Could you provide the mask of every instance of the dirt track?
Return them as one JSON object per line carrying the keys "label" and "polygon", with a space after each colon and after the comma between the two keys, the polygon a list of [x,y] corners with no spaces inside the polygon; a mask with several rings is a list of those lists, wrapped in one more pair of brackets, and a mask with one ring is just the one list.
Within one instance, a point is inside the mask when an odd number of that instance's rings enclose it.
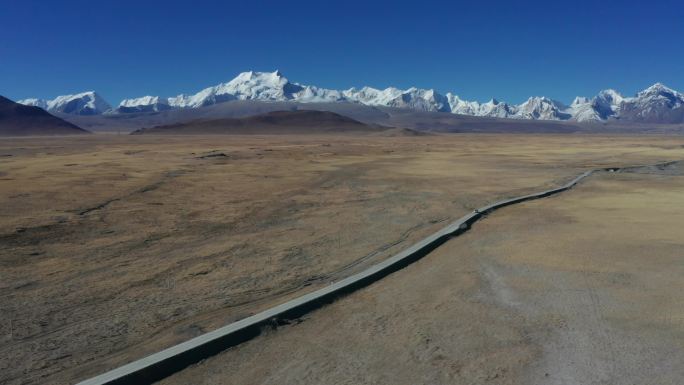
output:
{"label": "dirt track", "polygon": [[2,278],[0,282],[0,383],[68,383],[94,375],[224,324],[351,273],[393,253],[462,214],[484,203],[557,185],[584,169],[604,165],[647,163],[682,158],[681,139],[632,137],[516,136],[459,135],[443,137],[396,138],[236,137],[153,138],[109,137],[5,140],[0,146],[0,230]]}

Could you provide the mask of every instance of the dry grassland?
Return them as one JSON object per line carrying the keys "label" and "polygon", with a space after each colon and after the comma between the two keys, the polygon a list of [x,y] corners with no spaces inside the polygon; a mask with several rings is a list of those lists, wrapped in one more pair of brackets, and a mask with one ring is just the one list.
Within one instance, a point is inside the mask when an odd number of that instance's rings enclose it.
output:
{"label": "dry grassland", "polygon": [[684,166],[680,163],[677,175],[622,174],[597,174],[570,191],[554,197],[503,208],[476,224],[471,231],[450,241],[416,263],[305,317],[301,323],[285,326],[218,355],[162,381],[162,385],[197,384],[390,384],[611,385],[634,384],[673,385],[684,379],[684,229]]}
{"label": "dry grassland", "polygon": [[68,383],[91,376],[192,337],[348,275],[398,251],[472,209],[499,198],[523,194],[563,183],[583,170],[597,166],[650,163],[684,158],[682,138],[506,135],[465,135],[402,137],[308,136],[124,137],[97,135],[91,137],[3,139],[0,149],[0,383]]}

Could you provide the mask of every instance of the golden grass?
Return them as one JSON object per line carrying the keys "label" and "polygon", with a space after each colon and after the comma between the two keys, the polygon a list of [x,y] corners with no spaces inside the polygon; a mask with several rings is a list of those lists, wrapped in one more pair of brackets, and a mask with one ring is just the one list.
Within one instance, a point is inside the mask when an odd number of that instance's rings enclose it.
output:
{"label": "golden grass", "polygon": [[[499,198],[530,192],[561,183],[589,167],[656,162],[684,158],[682,138],[502,135],[453,135],[416,137],[327,137],[305,136],[143,137],[96,136],[85,138],[13,139],[0,142],[0,260],[2,266],[0,332],[6,343],[2,345],[3,381],[12,382],[83,378],[183,340],[355,272],[403,248],[468,211]],[[227,156],[201,157],[220,153]]]}

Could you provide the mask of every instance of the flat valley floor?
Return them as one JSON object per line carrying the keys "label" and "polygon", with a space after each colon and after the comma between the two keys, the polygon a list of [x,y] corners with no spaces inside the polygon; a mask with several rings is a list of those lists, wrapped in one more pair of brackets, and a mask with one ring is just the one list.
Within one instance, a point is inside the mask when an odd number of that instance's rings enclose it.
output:
{"label": "flat valley floor", "polygon": [[[387,257],[477,207],[492,201],[557,186],[589,168],[656,163],[684,159],[684,139],[649,136],[493,135],[454,135],[405,137],[355,136],[211,136],[183,137],[107,136],[7,139],[0,144],[0,384],[74,383],[343,278]],[[166,379],[167,384],[423,384],[677,384],[681,378],[684,347],[684,178],[681,164],[662,169],[653,168],[621,173],[599,173],[562,195],[501,209],[409,267],[304,317],[301,322],[279,328]]]}

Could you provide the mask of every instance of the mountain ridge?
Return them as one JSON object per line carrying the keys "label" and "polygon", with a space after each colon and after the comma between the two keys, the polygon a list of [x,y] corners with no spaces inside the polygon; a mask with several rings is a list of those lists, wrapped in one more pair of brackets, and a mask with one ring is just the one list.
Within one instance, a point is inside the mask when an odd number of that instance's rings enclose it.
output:
{"label": "mountain ridge", "polygon": [[88,134],[89,132],[71,123],[52,115],[41,108],[33,106],[29,106],[17,103],[0,95],[0,136],[62,135]]}
{"label": "mountain ridge", "polygon": [[[338,134],[347,132],[364,133],[381,133],[396,128],[372,124],[367,124],[343,115],[328,111],[312,110],[280,110],[238,118],[201,119],[166,125],[142,128],[130,133],[134,135],[148,134],[165,135],[163,134],[179,135],[218,134],[307,134],[313,133],[324,134]],[[408,133],[420,134],[412,130],[404,130]]]}
{"label": "mountain ridge", "polygon": [[51,113],[62,113],[80,115],[95,115],[104,113],[111,110],[111,105],[102,98],[99,94],[94,91],[86,91],[77,94],[67,95],[62,95],[50,100],[32,98],[20,100],[17,103],[25,105],[39,107]]}
{"label": "mountain ridge", "polygon": [[228,82],[205,88],[194,94],[189,95],[181,94],[173,97],[147,96],[125,99],[114,109],[96,93],[91,91],[73,95],[64,95],[51,100],[27,99],[18,101],[23,104],[38,106],[52,112],[82,115],[105,114],[123,114],[137,112],[157,112],[172,109],[198,108],[235,100],[254,100],[268,102],[278,102],[289,101],[303,103],[355,103],[373,106],[403,108],[428,112],[442,112],[473,116],[519,119],[588,122],[603,122],[611,120],[620,120],[647,123],[684,123],[684,95],[661,84],[657,83],[639,92],[633,97],[626,97],[612,89],[603,90],[591,98],[577,96],[569,106],[545,96],[534,96],[519,105],[511,104],[493,99],[485,103],[465,100],[453,93],[441,94],[433,89],[421,89],[413,87],[404,90],[390,86],[383,90],[370,87],[352,88],[345,90],[336,90],[290,82],[279,70],[272,72],[245,71]]}

